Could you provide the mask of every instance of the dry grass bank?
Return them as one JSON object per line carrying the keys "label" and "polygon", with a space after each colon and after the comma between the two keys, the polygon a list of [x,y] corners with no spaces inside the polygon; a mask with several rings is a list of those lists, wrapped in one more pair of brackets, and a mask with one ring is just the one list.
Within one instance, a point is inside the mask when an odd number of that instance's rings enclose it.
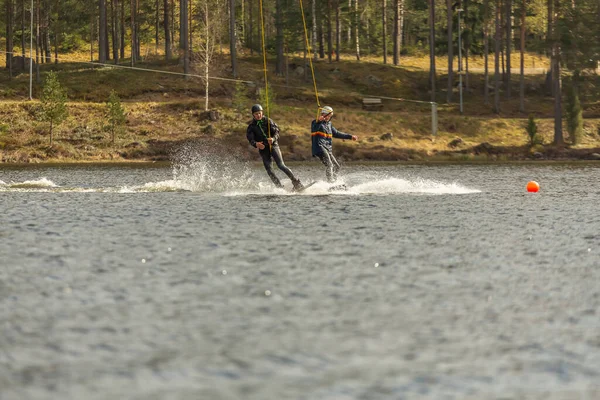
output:
{"label": "dry grass bank", "polygon": [[[345,55],[339,63],[315,62],[315,69],[320,105],[333,105],[335,112],[334,124],[338,129],[360,135],[359,143],[337,142],[336,152],[348,160],[507,159],[571,157],[575,158],[588,157],[600,147],[599,123],[600,107],[597,76],[587,76],[582,92],[586,130],[582,142],[575,148],[569,146],[558,150],[548,146],[528,147],[525,126],[528,114],[535,115],[543,142],[551,144],[553,135],[552,98],[544,93],[544,75],[536,74],[526,75],[526,114],[519,113],[518,76],[513,76],[512,97],[506,100],[506,91],[502,92],[501,113],[497,116],[483,98],[483,75],[470,74],[469,87],[464,90],[464,115],[459,115],[457,102],[438,105],[438,134],[432,137],[428,86],[428,58],[404,57],[401,66],[385,65],[376,59],[358,62]],[[0,72],[0,159],[6,162],[141,160],[165,160],[180,143],[190,140],[205,140],[213,146],[240,149],[248,158],[255,158],[245,142],[245,129],[250,116],[245,110],[237,111],[232,101],[236,92],[234,83],[228,79],[228,59],[222,54],[210,83],[210,108],[219,112],[215,121],[204,110],[204,87],[201,79],[136,70],[94,66],[84,63],[41,64],[42,77],[47,70],[55,70],[68,93],[70,117],[55,131],[55,144],[50,148],[46,125],[39,122],[36,113],[37,102],[28,102],[28,74],[22,73],[9,78],[6,71]],[[301,58],[291,58],[287,74],[279,77],[272,72],[268,78],[275,98],[270,105],[271,115],[283,129],[282,146],[288,160],[310,159],[310,121],[314,118],[317,106],[309,71]],[[259,83],[242,85],[242,94],[247,107],[258,101],[257,87],[263,87],[261,57],[248,55],[239,58],[240,79]],[[127,125],[113,145],[105,118],[105,103],[112,89],[117,91],[127,111]],[[363,95],[379,96],[420,101],[424,103],[383,99],[383,111],[365,111],[360,107]],[[177,61],[170,62],[149,59],[138,68],[176,72],[182,71]],[[445,76],[439,75],[437,101],[446,101]],[[527,65],[538,68],[545,60],[529,56]],[[34,97],[38,97],[42,85],[35,84]],[[457,136],[462,140],[455,146],[449,145]],[[453,101],[458,101],[458,93],[455,88]],[[437,71],[444,65],[440,58]]]}

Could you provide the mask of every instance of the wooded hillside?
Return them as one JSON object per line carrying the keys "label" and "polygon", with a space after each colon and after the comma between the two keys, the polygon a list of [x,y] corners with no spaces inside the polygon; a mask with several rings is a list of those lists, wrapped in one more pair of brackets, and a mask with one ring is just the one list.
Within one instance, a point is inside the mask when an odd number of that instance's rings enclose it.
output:
{"label": "wooded hillside", "polygon": [[[204,87],[204,108],[209,109],[210,82],[218,78],[245,82],[262,78],[240,66],[240,57],[262,56],[264,49],[274,66],[266,72],[288,79],[291,70],[303,76],[307,89],[312,85],[310,59],[335,65],[351,58],[358,63],[382,63],[406,68],[405,59],[421,56],[429,59],[429,82],[426,91],[397,90],[413,100],[463,105],[462,94],[477,91],[486,107],[500,115],[505,104],[513,104],[518,99],[520,112],[527,116],[527,96],[544,92],[554,98],[554,144],[563,144],[564,99],[595,105],[600,97],[596,74],[600,56],[600,2],[596,0],[462,0],[297,0],[93,0],[3,0],[1,27],[6,67],[10,78],[29,70],[29,49],[32,44],[33,66],[36,82],[41,85],[40,64],[88,62],[134,67],[147,58],[166,60],[163,70],[201,77]],[[399,82],[371,82],[368,67],[362,82],[358,78],[356,84],[364,94],[378,95],[382,88]],[[527,87],[527,76],[531,73],[547,73],[544,84]],[[525,51],[539,56],[527,65],[524,56]],[[217,62],[217,53],[229,57],[229,63]]]}

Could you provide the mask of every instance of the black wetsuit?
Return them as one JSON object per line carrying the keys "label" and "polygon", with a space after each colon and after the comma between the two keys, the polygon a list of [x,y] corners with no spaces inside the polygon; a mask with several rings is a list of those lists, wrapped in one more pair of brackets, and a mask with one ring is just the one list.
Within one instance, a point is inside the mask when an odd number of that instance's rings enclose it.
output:
{"label": "black wetsuit", "polygon": [[[266,147],[258,151],[263,161],[264,166],[270,178],[277,187],[283,187],[279,179],[274,173],[272,169],[272,160],[275,160],[277,167],[287,175],[291,180],[295,188],[301,187],[300,181],[295,177],[293,173],[284,163],[278,143],[280,131],[276,123],[271,119],[264,117],[260,120],[252,120],[247,129],[246,137],[251,145],[256,148],[256,143],[261,142]],[[270,146],[268,142],[269,135],[274,140]]]}

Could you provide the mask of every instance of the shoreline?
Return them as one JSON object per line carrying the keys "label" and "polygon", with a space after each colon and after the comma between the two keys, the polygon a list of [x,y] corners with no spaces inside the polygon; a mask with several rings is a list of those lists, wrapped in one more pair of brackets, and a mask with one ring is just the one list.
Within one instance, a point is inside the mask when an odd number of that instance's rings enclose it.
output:
{"label": "shoreline", "polygon": [[[487,165],[559,165],[561,164],[600,165],[600,160],[596,159],[572,158],[542,159],[505,159],[499,160],[485,159],[457,160],[437,158],[420,160],[347,160],[341,161],[342,164],[351,165],[367,165],[371,166],[382,165]],[[29,163],[18,163],[0,162],[0,169],[23,169],[75,167],[82,166],[113,167],[132,168],[136,167],[153,168],[162,168],[174,165],[174,161],[162,160],[158,161],[148,160],[125,160],[113,161],[109,160],[103,161],[94,160],[90,161],[80,160],[69,161],[61,160],[50,160],[41,162]],[[285,163],[291,166],[303,165],[309,163],[319,163],[315,160],[286,160]],[[250,161],[248,162],[258,167],[262,166],[262,162],[258,161]]]}

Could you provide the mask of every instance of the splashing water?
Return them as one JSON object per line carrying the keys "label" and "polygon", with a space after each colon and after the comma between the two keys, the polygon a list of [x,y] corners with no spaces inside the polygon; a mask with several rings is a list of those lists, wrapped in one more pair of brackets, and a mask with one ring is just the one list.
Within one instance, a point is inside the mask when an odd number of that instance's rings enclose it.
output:
{"label": "splashing water", "polygon": [[407,193],[440,194],[460,194],[479,193],[480,190],[467,188],[457,183],[445,183],[432,180],[422,179],[409,180],[389,177],[384,179],[368,180],[366,182],[358,184],[349,188],[350,192],[358,194],[384,194]]}
{"label": "splashing water", "polygon": [[465,187],[455,182],[448,183],[425,179],[417,178],[411,180],[392,177],[382,177],[375,174],[366,174],[361,173],[349,175],[332,183],[324,181],[319,181],[302,192],[296,193],[283,189],[278,189],[267,183],[260,183],[258,191],[238,189],[225,194],[232,196],[241,196],[255,194],[286,195],[299,195],[310,196],[333,195],[355,196],[364,195],[422,194],[431,195],[480,193],[480,190]]}
{"label": "splashing water", "polygon": [[155,188],[170,188],[176,190],[187,190],[197,192],[222,192],[232,190],[248,190],[257,187],[254,175],[248,162],[240,161],[242,158],[231,149],[220,146],[213,141],[205,141],[200,142],[186,142],[173,153],[173,180],[150,184],[143,186],[148,189]]}
{"label": "splashing water", "polygon": [[[480,190],[466,187],[456,182],[446,182],[418,177],[399,177],[389,173],[376,171],[356,171],[345,175],[333,184],[320,180],[302,192],[292,192],[290,183],[282,173],[276,170],[286,188],[276,188],[262,170],[253,169],[249,162],[242,161],[242,157],[209,145],[200,146],[196,143],[184,144],[173,158],[172,179],[139,183],[134,185],[106,187],[66,187],[57,185],[52,181],[44,177],[20,182],[0,182],[0,191],[51,192],[62,192],[136,193],[189,191],[204,193],[213,193],[229,196],[265,195],[288,196],[309,196],[338,195],[346,196],[419,194],[424,195],[467,194],[482,192]],[[302,171],[298,171],[303,182],[308,183],[312,180]]]}
{"label": "splashing water", "polygon": [[5,185],[14,189],[46,189],[58,187],[55,183],[48,179],[44,177],[36,180],[29,180],[22,182],[11,183]]}

